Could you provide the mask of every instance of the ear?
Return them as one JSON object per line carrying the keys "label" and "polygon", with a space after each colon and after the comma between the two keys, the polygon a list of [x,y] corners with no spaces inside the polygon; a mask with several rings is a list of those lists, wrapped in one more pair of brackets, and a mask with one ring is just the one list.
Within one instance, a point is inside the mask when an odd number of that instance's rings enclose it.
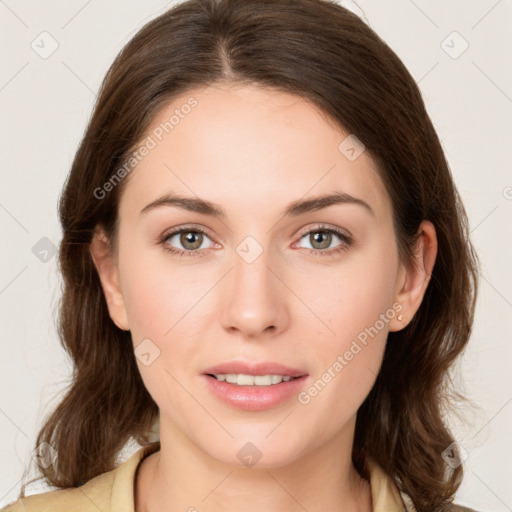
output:
{"label": "ear", "polygon": [[90,252],[95,266],[99,276],[108,308],[110,316],[116,326],[123,330],[129,330],[129,326],[128,319],[124,297],[121,291],[118,268],[107,237],[103,229],[99,227],[97,227],[93,236],[90,247]]}
{"label": "ear", "polygon": [[398,331],[405,327],[413,317],[420,306],[430,280],[437,254],[437,240],[436,231],[434,225],[429,221],[423,220],[418,229],[419,237],[415,248],[413,264],[407,267],[402,264],[400,270],[397,282],[397,290],[395,296],[395,303],[398,303],[403,307],[394,309],[399,313],[389,322],[389,331]]}

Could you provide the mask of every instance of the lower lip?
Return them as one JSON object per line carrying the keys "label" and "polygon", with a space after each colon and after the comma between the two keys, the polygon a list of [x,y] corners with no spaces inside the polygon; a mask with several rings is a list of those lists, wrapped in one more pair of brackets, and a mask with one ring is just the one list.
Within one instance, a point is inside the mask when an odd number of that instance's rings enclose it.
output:
{"label": "lower lip", "polygon": [[285,402],[291,398],[297,395],[303,386],[308,376],[306,375],[281,383],[268,386],[241,386],[224,381],[220,381],[208,375],[203,375],[207,382],[209,390],[222,401],[233,407],[249,411],[259,411],[269,409]]}

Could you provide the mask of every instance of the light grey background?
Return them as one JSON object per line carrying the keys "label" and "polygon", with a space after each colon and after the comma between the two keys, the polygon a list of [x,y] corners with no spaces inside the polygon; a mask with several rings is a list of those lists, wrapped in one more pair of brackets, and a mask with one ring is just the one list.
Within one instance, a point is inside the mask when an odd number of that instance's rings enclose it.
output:
{"label": "light grey background", "polygon": [[[30,1],[0,0],[0,38],[2,65],[0,69],[1,149],[0,192],[0,329],[1,333],[0,460],[0,507],[17,498],[23,467],[30,461],[32,448],[41,420],[57,402],[69,378],[71,367],[57,339],[54,322],[60,281],[49,241],[57,247],[61,236],[56,210],[58,196],[91,112],[95,94],[110,63],[125,44],[143,24],[173,5],[168,1],[109,0]],[[465,410],[466,425],[453,415],[448,418],[460,443],[469,455],[465,462],[465,480],[457,496],[458,502],[485,511],[512,511],[512,375],[512,292],[511,251],[512,181],[510,149],[512,138],[511,0],[395,0],[391,1],[361,0],[352,9],[361,14],[402,59],[419,84],[444,147],[469,216],[473,238],[483,263],[480,292],[474,334],[454,378],[477,407]],[[135,444],[126,448],[126,457],[137,448]],[[45,489],[33,486],[27,494]],[[53,45],[59,44],[53,54],[47,56]]]}

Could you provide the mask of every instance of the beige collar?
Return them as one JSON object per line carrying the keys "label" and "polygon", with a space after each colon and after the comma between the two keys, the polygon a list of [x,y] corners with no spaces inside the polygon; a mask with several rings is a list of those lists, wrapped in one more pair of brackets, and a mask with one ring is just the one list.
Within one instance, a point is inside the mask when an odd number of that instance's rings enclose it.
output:
{"label": "beige collar", "polygon": [[394,482],[375,461],[368,459],[368,465],[373,504],[373,512],[416,512],[412,502],[406,494],[400,492],[397,486]]}

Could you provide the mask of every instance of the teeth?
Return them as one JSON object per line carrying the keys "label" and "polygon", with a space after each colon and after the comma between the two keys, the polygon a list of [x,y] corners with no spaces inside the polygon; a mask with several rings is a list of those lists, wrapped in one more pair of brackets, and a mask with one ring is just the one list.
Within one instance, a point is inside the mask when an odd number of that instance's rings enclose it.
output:
{"label": "teeth", "polygon": [[243,374],[215,374],[215,378],[220,381],[226,381],[226,382],[243,386],[267,386],[289,381],[293,378],[289,376],[273,375],[269,375],[255,376]]}

